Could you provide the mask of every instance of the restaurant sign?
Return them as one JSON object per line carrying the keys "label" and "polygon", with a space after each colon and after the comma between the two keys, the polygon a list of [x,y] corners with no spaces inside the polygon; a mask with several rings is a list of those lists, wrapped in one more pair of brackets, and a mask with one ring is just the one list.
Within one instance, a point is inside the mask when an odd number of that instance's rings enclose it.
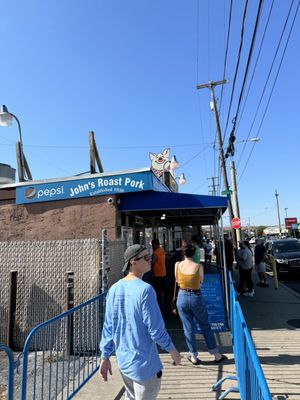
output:
{"label": "restaurant sign", "polygon": [[138,192],[148,190],[160,190],[160,185],[155,181],[159,179],[150,171],[109,175],[100,174],[96,176],[92,175],[79,179],[72,179],[42,183],[18,186],[16,189],[16,203],[21,204],[61,200],[104,195],[113,195],[131,192]]}

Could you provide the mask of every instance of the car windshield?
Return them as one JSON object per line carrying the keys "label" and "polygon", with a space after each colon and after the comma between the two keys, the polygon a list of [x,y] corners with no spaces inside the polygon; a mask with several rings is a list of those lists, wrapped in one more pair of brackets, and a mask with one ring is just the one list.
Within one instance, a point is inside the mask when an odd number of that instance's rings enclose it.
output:
{"label": "car windshield", "polygon": [[289,241],[287,240],[286,242],[282,242],[274,243],[274,248],[276,253],[287,252],[293,252],[300,251],[300,242],[298,241]]}

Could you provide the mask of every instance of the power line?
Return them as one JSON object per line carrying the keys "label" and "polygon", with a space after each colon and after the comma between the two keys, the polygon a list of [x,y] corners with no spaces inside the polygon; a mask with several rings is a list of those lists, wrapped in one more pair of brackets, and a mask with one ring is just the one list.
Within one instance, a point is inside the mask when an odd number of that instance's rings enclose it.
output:
{"label": "power line", "polygon": [[[282,31],[280,37],[274,56],[272,62],[262,93],[255,113],[254,118],[250,127],[250,129],[246,140],[249,138],[252,131],[252,129],[256,120],[257,115],[265,93],[267,85],[268,85],[270,77],[274,67],[276,58],[283,38],[285,32],[292,8],[294,4],[295,0],[292,0]],[[238,167],[240,163],[246,146],[246,141],[245,143],[238,161]],[[299,2],[298,5],[295,16],[296,16],[299,5]],[[251,155],[254,148],[254,145],[252,148]],[[290,39],[287,39],[286,45],[287,47],[288,40]],[[275,78],[275,84],[277,79],[278,78]],[[258,130],[257,135],[260,134]],[[279,70],[277,73],[277,77],[279,75],[278,74]],[[291,32],[292,31],[290,31],[289,36]],[[293,21],[292,26],[294,23]],[[282,58],[281,61],[282,63]],[[274,89],[274,84],[273,87]]]}
{"label": "power line", "polygon": [[211,146],[211,143],[210,143],[198,152],[192,157],[188,160],[182,164],[181,165],[180,167],[182,167],[186,165],[192,161],[197,157],[209,147]]}
{"label": "power line", "polygon": [[[102,150],[131,149],[141,149],[166,148],[171,147],[169,148],[188,147],[193,147],[197,146],[210,145],[212,146],[214,142],[208,142],[204,143],[200,143],[180,144],[171,145],[173,144],[158,145],[138,146],[105,146],[101,147]],[[69,149],[86,149],[90,148],[88,146],[56,145],[37,145],[27,144],[23,146],[26,147],[38,148]],[[13,146],[14,144],[13,142],[9,142],[11,143],[1,144],[4,145],[9,146]],[[2,139],[6,140],[6,139],[0,136]]]}
{"label": "power line", "polygon": [[[270,102],[279,74],[282,64],[286,51],[294,25],[298,13],[300,2],[300,0],[299,0],[291,26],[286,43],[281,59],[276,76],[269,96],[268,101],[262,118],[258,131],[258,135],[259,133],[265,118]],[[241,180],[241,179],[248,164],[254,148],[255,142],[254,142],[249,156],[246,163],[239,180]]]}
{"label": "power line", "polygon": [[235,136],[236,124],[239,113],[240,108],[244,91],[246,83],[250,65],[252,56],[258,28],[262,8],[263,0],[260,0],[257,12],[255,24],[253,32],[252,37],[250,48],[247,60],[246,68],[243,79],[242,87],[240,91],[237,108],[235,116],[233,120],[233,125],[232,130],[230,134],[228,147],[226,155],[234,155],[234,146]]}
{"label": "power line", "polygon": [[[230,34],[231,26],[232,8],[232,0],[230,0],[230,7],[229,12],[228,25],[227,36],[225,54],[224,58],[223,75],[223,80],[225,80],[226,73],[227,59],[229,43]],[[221,113],[222,102],[223,98],[223,93],[224,87],[222,84],[220,100],[219,111]]]}
{"label": "power line", "polygon": [[[197,0],[196,21],[196,83],[198,82],[199,74],[199,48],[200,28],[200,13],[199,0]],[[202,115],[201,105],[200,101],[199,92],[197,92],[197,102],[199,114],[200,122],[201,137],[204,142],[204,135]],[[207,161],[205,153],[204,154],[204,168],[207,173]]]}
{"label": "power line", "polygon": [[245,21],[247,12],[248,0],[245,0],[244,10],[243,14],[241,30],[240,39],[240,44],[239,46],[238,57],[235,72],[230,100],[228,112],[227,117],[226,124],[223,136],[223,142],[224,142],[226,135],[227,130],[230,116],[232,103],[234,94],[236,81],[239,68],[241,54],[243,45]]}
{"label": "power line", "polygon": [[237,124],[237,128],[235,129],[238,129],[239,125],[243,115],[248,98],[250,90],[256,70],[260,56],[264,41],[268,26],[269,26],[270,19],[273,8],[274,2],[274,0],[272,0],[272,3],[269,12],[267,20],[263,34],[260,46],[258,53],[253,71],[248,88],[245,100],[243,106],[243,107],[239,120]]}

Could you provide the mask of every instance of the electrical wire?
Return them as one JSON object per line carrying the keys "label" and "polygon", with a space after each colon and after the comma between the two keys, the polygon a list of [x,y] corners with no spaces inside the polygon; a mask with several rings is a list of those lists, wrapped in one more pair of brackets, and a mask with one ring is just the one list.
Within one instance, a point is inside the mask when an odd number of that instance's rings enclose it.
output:
{"label": "electrical wire", "polygon": [[[200,35],[200,10],[199,1],[201,0],[197,0],[196,19],[196,83],[198,83],[199,79],[199,49],[200,45],[199,41]],[[203,123],[201,105],[200,100],[199,91],[197,91],[197,103],[199,114],[200,122],[201,138],[204,143],[204,134]],[[204,168],[206,175],[207,173],[207,161],[205,153],[203,158],[204,164]]]}
{"label": "electrical wire", "polygon": [[[289,9],[280,37],[270,68],[265,83],[256,111],[248,134],[245,142],[242,149],[241,154],[238,161],[237,165],[237,169],[242,159],[246,146],[246,142],[249,138],[251,134],[256,118],[266,90],[266,88],[269,82],[270,77],[274,67],[276,58],[286,29],[288,21],[289,20],[292,8],[296,0],[292,0]],[[258,135],[260,133],[257,133],[257,137]]]}
{"label": "electrical wire", "polygon": [[[45,164],[55,168],[58,170],[59,170],[66,174],[72,175],[70,172],[50,162],[39,156],[33,152],[29,150],[27,150],[27,152],[44,163]],[[9,146],[15,146],[15,143],[12,141],[2,136],[0,136],[3,139],[7,142],[6,144],[2,144],[2,145]],[[24,152],[24,148],[29,146],[23,144],[23,150]],[[32,147],[37,147],[35,146],[34,146]]]}
{"label": "electrical wire", "polygon": [[[230,4],[228,22],[228,26],[226,43],[225,54],[224,58],[223,75],[223,80],[225,80],[226,74],[227,59],[228,53],[229,42],[231,26],[232,10],[232,0],[230,0]],[[221,113],[222,104],[223,96],[224,85],[220,85],[222,86],[221,90],[220,101],[219,109],[219,113]]]}
{"label": "electrical wire", "polygon": [[246,68],[243,79],[242,87],[239,96],[238,102],[237,109],[234,119],[234,125],[232,130],[231,135],[234,135],[235,131],[236,122],[238,117],[241,104],[247,79],[250,65],[252,56],[258,28],[263,2],[263,0],[260,0],[257,12],[255,24],[252,36],[251,42],[250,49],[247,60]]}
{"label": "electrical wire", "polygon": [[269,25],[270,19],[272,13],[274,2],[274,0],[272,0],[272,2],[267,19],[267,20],[263,34],[260,46],[253,71],[252,74],[248,88],[243,106],[240,117],[239,118],[236,129],[238,130],[240,122],[242,118],[245,108],[249,95],[250,89],[252,85],[253,80],[256,70],[260,56],[262,49],[266,33]]}
{"label": "electrical wire", "polygon": [[[163,145],[159,145],[137,146],[105,146],[101,147],[101,150],[105,150],[128,149],[147,149],[160,148],[158,149],[167,148],[174,148],[191,147],[207,145],[213,145],[213,142],[207,142],[203,143],[197,143],[181,144],[169,145],[171,144]],[[23,147],[43,148],[64,149],[87,149],[90,147],[88,146],[81,146],[59,145],[34,145],[28,144],[24,145],[23,143]],[[2,144],[3,145],[12,146],[15,144],[11,142],[10,143]],[[6,139],[0,136],[0,138],[7,140]]]}
{"label": "electrical wire", "polygon": [[[282,64],[286,51],[290,38],[294,25],[298,12],[300,4],[300,0],[299,0],[291,26],[285,46],[281,59],[277,72],[271,91],[268,100],[262,119],[258,130],[258,135],[259,133],[265,118],[273,93],[279,74]],[[243,170],[240,176],[239,181],[239,183],[248,165],[249,161],[251,157],[256,143],[254,141],[252,148],[245,165]]]}
{"label": "electrical wire", "polygon": [[230,116],[232,103],[234,94],[236,81],[240,63],[240,59],[243,45],[244,35],[245,22],[247,11],[248,4],[248,0],[245,0],[244,10],[243,14],[241,30],[240,38],[240,42],[236,67],[234,77],[232,90],[230,100],[228,112],[227,117],[226,124],[223,136],[223,142],[224,142],[226,135]]}
{"label": "electrical wire", "polygon": [[193,156],[185,162],[183,164],[182,163],[180,167],[182,167],[186,165],[192,161],[196,158],[209,147],[213,144],[210,143],[207,145]]}

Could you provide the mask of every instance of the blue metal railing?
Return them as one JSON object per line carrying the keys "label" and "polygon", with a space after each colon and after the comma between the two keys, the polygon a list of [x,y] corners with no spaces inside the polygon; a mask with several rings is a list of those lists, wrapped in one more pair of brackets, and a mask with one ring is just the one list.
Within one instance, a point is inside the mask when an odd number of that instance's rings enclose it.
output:
{"label": "blue metal railing", "polygon": [[[26,340],[22,355],[22,365],[21,400],[52,398],[71,399],[99,368],[99,345],[103,323],[103,318],[106,292],[93,298],[35,327],[30,333]],[[229,279],[230,305],[230,328],[232,339],[236,370],[236,376],[226,376],[212,386],[212,390],[216,390],[224,380],[229,379],[237,382],[237,386],[229,387],[218,399],[224,399],[231,392],[240,392],[241,400],[272,400],[267,384],[239,303],[237,301],[232,279],[230,274]],[[0,350],[5,351],[8,359],[8,400],[13,400],[13,393],[14,370],[18,364],[14,359],[12,351],[6,346],[0,344]]]}
{"label": "blue metal railing", "polygon": [[14,392],[14,371],[19,365],[19,360],[15,361],[13,353],[11,349],[5,345],[4,344],[0,344],[0,351],[2,351],[6,353],[7,360],[8,364],[8,370],[7,383],[8,381],[7,390],[7,400],[13,400]]}
{"label": "blue metal railing", "polygon": [[26,340],[23,350],[21,400],[52,398],[71,399],[99,368],[99,345],[103,322],[103,317],[105,294],[100,294],[82,304],[71,309],[35,327],[30,333]]}
{"label": "blue metal railing", "polygon": [[240,392],[241,400],[272,400],[272,398],[264,375],[247,325],[244,318],[242,310],[239,303],[236,298],[236,295],[231,275],[229,273],[230,305],[230,329],[232,338],[233,348],[236,370],[236,376],[227,376],[218,381],[212,388],[212,390],[216,390],[227,378],[238,382],[238,386],[228,388],[218,399],[220,400],[224,399],[229,392]]}

